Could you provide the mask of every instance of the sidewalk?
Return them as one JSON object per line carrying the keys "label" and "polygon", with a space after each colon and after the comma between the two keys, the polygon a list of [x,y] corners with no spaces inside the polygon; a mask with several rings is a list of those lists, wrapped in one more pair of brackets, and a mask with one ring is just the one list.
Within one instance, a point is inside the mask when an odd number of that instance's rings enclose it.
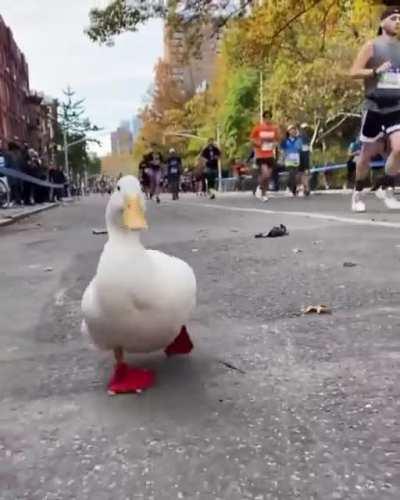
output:
{"label": "sidewalk", "polygon": [[0,209],[0,227],[8,225],[16,222],[19,220],[26,218],[44,211],[46,211],[56,207],[60,205],[59,203],[45,203],[32,206],[22,206],[5,209]]}

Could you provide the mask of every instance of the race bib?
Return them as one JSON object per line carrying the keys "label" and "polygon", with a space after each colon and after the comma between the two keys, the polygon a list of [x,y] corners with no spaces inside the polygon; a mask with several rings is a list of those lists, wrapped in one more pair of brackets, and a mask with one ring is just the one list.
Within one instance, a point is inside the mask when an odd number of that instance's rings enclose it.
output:
{"label": "race bib", "polygon": [[266,141],[262,141],[261,144],[261,150],[264,151],[273,151],[275,147],[275,143],[274,142]]}
{"label": "race bib", "polygon": [[293,153],[288,153],[286,156],[286,162],[285,160],[286,165],[291,166],[298,166],[300,163],[300,154],[295,152],[291,152]]}
{"label": "race bib", "polygon": [[303,152],[309,152],[310,150],[310,146],[305,144],[303,144],[302,149]]}
{"label": "race bib", "polygon": [[171,167],[170,172],[172,174],[177,174],[178,172],[178,168],[176,166],[172,166],[174,167]]}
{"label": "race bib", "polygon": [[275,139],[275,133],[272,131],[267,130],[263,130],[259,132],[260,144],[260,149],[263,151],[272,151],[274,150],[276,146]]}
{"label": "race bib", "polygon": [[0,167],[1,167],[5,168],[6,166],[6,164],[4,156],[0,156]]}
{"label": "race bib", "polygon": [[388,71],[386,72],[381,74],[376,88],[381,89],[396,90],[400,90],[400,72],[396,71]]}

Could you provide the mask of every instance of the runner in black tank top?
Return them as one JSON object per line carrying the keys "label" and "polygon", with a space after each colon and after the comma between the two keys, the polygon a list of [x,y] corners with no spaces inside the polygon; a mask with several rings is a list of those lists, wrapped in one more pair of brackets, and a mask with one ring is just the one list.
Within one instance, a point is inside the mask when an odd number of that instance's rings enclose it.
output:
{"label": "runner in black tank top", "polygon": [[400,172],[400,42],[397,38],[400,28],[400,7],[389,7],[382,13],[378,37],[364,45],[358,55],[351,70],[351,76],[355,79],[363,79],[365,91],[364,110],[360,138],[362,142],[361,153],[357,160],[355,189],[352,199],[352,211],[357,212],[365,212],[365,204],[361,197],[361,193],[366,183],[372,158],[377,155],[384,153],[386,144],[390,145],[390,152],[386,164],[386,174],[377,180],[375,187],[377,196],[384,201],[386,206],[391,209],[400,209],[400,201],[394,197],[395,178]]}

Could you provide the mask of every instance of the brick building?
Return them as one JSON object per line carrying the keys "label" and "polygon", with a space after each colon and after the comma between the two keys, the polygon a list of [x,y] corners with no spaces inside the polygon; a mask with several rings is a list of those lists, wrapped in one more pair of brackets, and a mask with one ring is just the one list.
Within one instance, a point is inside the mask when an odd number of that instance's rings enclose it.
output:
{"label": "brick building", "polygon": [[28,141],[28,124],[27,101],[29,94],[29,79],[28,66],[24,56],[17,46],[10,28],[8,28],[0,15],[0,137],[7,140]]}
{"label": "brick building", "polygon": [[29,146],[38,151],[45,163],[50,163],[54,161],[56,154],[56,141],[57,125],[58,101],[54,99],[47,97],[40,93],[30,93],[26,101],[27,117],[28,115],[27,126],[28,140]]}
{"label": "brick building", "polygon": [[14,141],[21,144],[26,143],[39,152],[47,163],[54,160],[56,149],[57,101],[50,98],[45,98],[43,94],[34,93],[30,91],[28,65],[23,54],[18,47],[14,39],[12,32],[0,15],[0,138],[6,141]]}

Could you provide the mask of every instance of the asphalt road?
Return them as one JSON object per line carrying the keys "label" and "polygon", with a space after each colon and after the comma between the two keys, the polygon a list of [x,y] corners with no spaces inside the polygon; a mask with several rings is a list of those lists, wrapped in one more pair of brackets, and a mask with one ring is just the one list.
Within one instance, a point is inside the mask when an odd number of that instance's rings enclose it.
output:
{"label": "asphalt road", "polygon": [[[0,229],[0,500],[61,500],[170,500],[174,499],[279,500],[387,500],[400,498],[400,331],[400,283],[398,270],[400,258],[400,214],[388,214],[372,196],[368,200],[369,212],[360,216],[349,213],[349,196],[339,195],[314,196],[309,200],[280,198],[263,205],[248,195],[228,196],[212,201],[190,198],[149,206],[150,231],[143,237],[147,245],[186,259],[195,269],[199,286],[199,304],[189,328],[196,347],[191,356],[166,360],[162,353],[130,359],[132,363],[157,370],[157,386],[139,396],[107,397],[106,386],[112,367],[112,357],[88,346],[79,334],[81,294],[93,275],[106,236],[92,236],[92,227],[102,227],[105,199],[96,196]],[[286,224],[291,235],[275,239],[254,239],[254,234],[280,223]],[[303,306],[326,303],[333,310],[331,315],[302,315]]]}

